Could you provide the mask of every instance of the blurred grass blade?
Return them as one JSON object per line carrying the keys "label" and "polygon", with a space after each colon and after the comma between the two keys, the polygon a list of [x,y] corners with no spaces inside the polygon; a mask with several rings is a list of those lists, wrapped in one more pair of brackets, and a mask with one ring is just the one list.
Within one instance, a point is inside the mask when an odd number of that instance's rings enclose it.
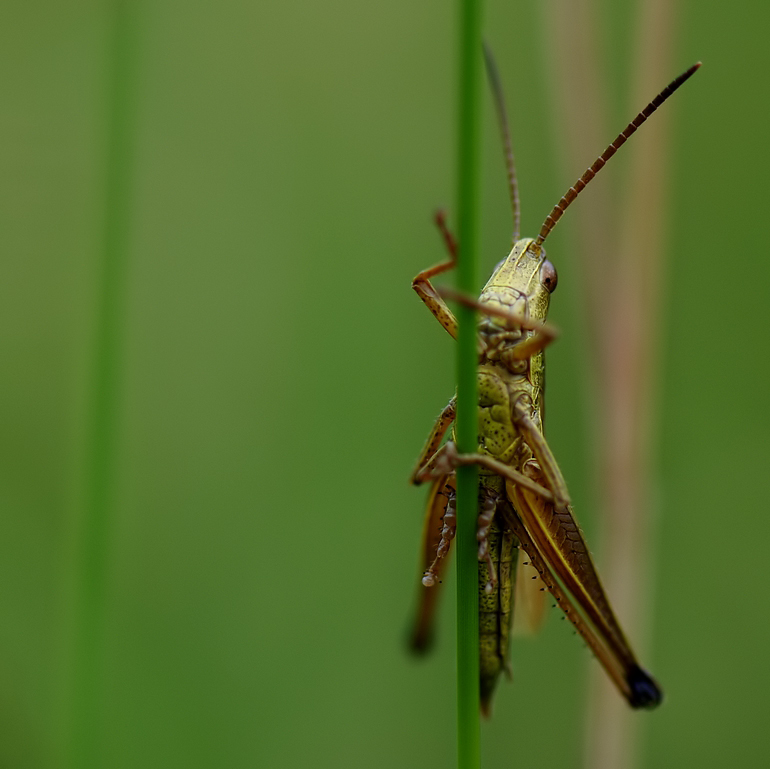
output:
{"label": "blurred grass blade", "polygon": [[[621,194],[622,206],[613,204],[611,178],[583,201],[575,214],[579,234],[576,244],[584,284],[587,337],[592,365],[584,367],[591,398],[592,424],[598,426],[594,464],[595,485],[600,495],[603,573],[617,611],[632,637],[640,639],[641,650],[649,633],[648,593],[653,567],[650,510],[654,509],[651,452],[656,410],[651,396],[660,370],[658,362],[664,205],[666,200],[664,136],[670,110],[661,111],[625,152],[631,171]],[[578,4],[563,1],[549,7],[544,14],[556,56],[550,72],[561,124],[570,126],[563,134],[570,168],[581,168],[594,146],[599,146],[614,132],[606,120],[609,66],[599,60],[602,10],[595,0]],[[677,68],[670,62],[676,4],[654,0],[635,4],[633,88],[626,89],[622,114],[631,113],[652,96]],[[598,670],[591,677],[587,720],[585,767],[627,769],[638,763],[638,721],[631,712],[617,706],[616,694]],[[581,120],[569,119],[579,113]]]}
{"label": "blurred grass blade", "polygon": [[105,765],[99,752],[102,736],[104,652],[104,635],[109,544],[116,471],[116,449],[124,328],[125,279],[130,221],[135,54],[136,6],[127,0],[116,0],[112,7],[112,24],[105,98],[107,142],[104,221],[102,255],[96,287],[92,364],[88,411],[84,504],[78,535],[75,569],[73,688],[70,717],[69,764],[73,769],[86,769]]}
{"label": "blurred grass blade", "polygon": [[[601,465],[607,470],[596,477],[602,494],[603,538],[607,578],[619,609],[642,648],[649,646],[653,613],[651,602],[656,569],[655,522],[657,515],[655,493],[654,447],[657,441],[659,405],[655,398],[661,373],[660,354],[664,311],[667,207],[670,202],[668,179],[668,136],[673,104],[645,127],[644,137],[629,148],[627,174],[618,214],[617,258],[613,273],[614,296],[609,308],[609,323],[598,331],[602,354],[601,385],[609,408],[600,442],[604,454]],[[627,110],[649,98],[678,68],[673,55],[675,50],[677,3],[665,0],[636,3],[631,83],[623,107]],[[631,769],[639,764],[640,723],[616,706],[605,684],[594,679],[591,685],[585,767]]]}

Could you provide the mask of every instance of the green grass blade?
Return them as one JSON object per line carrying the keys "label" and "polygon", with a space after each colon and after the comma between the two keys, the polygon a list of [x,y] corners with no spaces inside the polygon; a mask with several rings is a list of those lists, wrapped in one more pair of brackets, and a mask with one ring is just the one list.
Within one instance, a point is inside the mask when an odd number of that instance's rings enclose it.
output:
{"label": "green grass blade", "polygon": [[[456,544],[458,575],[457,602],[457,621],[458,769],[476,769],[479,765],[479,637],[478,614],[478,566],[476,532],[478,481],[477,467],[457,468],[458,520]],[[461,0],[459,39],[460,84],[458,126],[458,231],[460,250],[457,273],[457,290],[470,295],[477,295],[477,257],[479,202],[480,109],[482,47],[481,32],[481,0]],[[477,328],[475,311],[460,305],[457,309],[459,324],[457,356],[458,395],[457,440],[460,453],[474,452],[477,446]]]}
{"label": "green grass blade", "polygon": [[130,180],[132,161],[133,106],[135,5],[128,0],[114,2],[105,99],[107,142],[103,243],[96,299],[86,455],[84,505],[79,529],[75,562],[74,639],[68,763],[74,769],[87,769],[104,765],[101,754],[103,699],[104,639],[107,571],[115,475],[116,441],[122,360],[125,280],[130,220]]}

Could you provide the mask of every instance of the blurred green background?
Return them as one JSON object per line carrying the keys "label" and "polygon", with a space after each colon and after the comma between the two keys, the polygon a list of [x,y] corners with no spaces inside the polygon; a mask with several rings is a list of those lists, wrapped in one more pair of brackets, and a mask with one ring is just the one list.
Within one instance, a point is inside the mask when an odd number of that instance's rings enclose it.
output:
{"label": "blurred green background", "polygon": [[[417,586],[417,552],[424,493],[407,486],[408,473],[433,419],[453,391],[453,346],[408,287],[413,274],[444,256],[430,219],[435,206],[453,204],[454,5],[435,2],[157,2],[138,6],[134,156],[119,398],[118,465],[111,518],[102,712],[104,767],[445,767],[454,765],[453,601],[446,595],[436,655],[419,663],[406,656],[403,641]],[[767,393],[770,266],[764,225],[769,173],[767,3],[682,3],[672,76],[699,58],[705,67],[671,104],[671,227],[659,453],[661,515],[650,664],[669,696],[661,711],[643,714],[642,766],[760,766],[770,750],[767,693],[770,684],[767,546],[770,536],[770,425]],[[90,373],[103,231],[111,6],[102,2],[4,2],[0,27],[0,380],[0,766],[61,767],[65,745],[75,543],[83,499]],[[515,686],[501,685],[493,720],[482,728],[485,767],[580,767],[588,652],[553,615],[539,639],[514,642]],[[550,42],[534,0],[488,5],[487,26],[508,92],[524,207],[523,231],[531,235],[569,183],[554,158],[563,127],[553,125],[546,73]],[[549,352],[549,433],[589,536],[592,530],[586,418],[580,393],[579,303],[566,219],[548,243],[561,277],[551,316],[564,333]],[[511,228],[500,154],[489,103],[485,104],[484,271],[505,255]],[[601,22],[620,128],[633,112],[623,99],[633,16],[606,3]]]}

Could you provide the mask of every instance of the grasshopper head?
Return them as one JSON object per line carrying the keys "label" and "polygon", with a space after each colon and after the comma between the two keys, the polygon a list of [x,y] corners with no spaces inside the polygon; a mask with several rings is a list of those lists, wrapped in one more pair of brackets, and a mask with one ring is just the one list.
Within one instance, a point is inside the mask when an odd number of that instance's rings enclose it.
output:
{"label": "grasshopper head", "polygon": [[557,272],[546,256],[545,250],[532,239],[526,238],[516,242],[510,253],[497,267],[484,288],[481,297],[482,304],[495,304],[498,308],[526,315],[531,318],[545,320],[547,316],[551,293],[555,290],[557,282]]}

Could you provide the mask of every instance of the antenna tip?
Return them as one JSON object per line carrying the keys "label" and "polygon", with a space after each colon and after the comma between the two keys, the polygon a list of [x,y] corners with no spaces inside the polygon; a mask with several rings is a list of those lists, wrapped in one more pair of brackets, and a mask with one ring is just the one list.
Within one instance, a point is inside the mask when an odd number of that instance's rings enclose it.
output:
{"label": "antenna tip", "polygon": [[683,76],[684,79],[688,79],[690,77],[702,66],[702,62],[698,61],[690,67],[688,69]]}

